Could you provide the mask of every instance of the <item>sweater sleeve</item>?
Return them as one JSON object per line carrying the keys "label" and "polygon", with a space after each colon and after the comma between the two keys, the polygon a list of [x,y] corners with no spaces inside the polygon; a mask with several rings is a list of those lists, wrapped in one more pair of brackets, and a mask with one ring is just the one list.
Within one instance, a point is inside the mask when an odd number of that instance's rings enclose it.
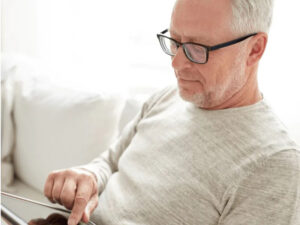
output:
{"label": "sweater sleeve", "polygon": [[118,162],[121,156],[126,149],[130,144],[137,131],[138,125],[143,118],[147,116],[147,114],[152,108],[164,95],[170,91],[172,91],[172,87],[168,87],[155,93],[143,104],[142,108],[136,117],[123,129],[122,133],[116,141],[111,145],[109,149],[104,152],[98,157],[88,164],[77,167],[77,168],[81,168],[87,170],[91,172],[97,177],[98,190],[99,195],[103,191],[111,175],[118,170]]}
{"label": "sweater sleeve", "polygon": [[226,193],[227,197],[226,199],[227,203],[220,217],[218,225],[239,225],[243,224],[252,225],[300,225],[300,151],[294,150],[286,150],[275,154],[269,158],[256,170],[238,183],[232,186],[231,190]]}
{"label": "sweater sleeve", "polygon": [[143,116],[145,104],[142,109],[138,114],[132,121],[127,124],[122,133],[116,141],[111,145],[109,149],[103,152],[100,156],[96,158],[88,164],[80,166],[78,167],[87,170],[95,174],[97,179],[98,189],[99,195],[103,191],[110,177],[114,172],[118,170],[118,163],[119,159],[124,151],[130,143],[136,132],[136,128]]}

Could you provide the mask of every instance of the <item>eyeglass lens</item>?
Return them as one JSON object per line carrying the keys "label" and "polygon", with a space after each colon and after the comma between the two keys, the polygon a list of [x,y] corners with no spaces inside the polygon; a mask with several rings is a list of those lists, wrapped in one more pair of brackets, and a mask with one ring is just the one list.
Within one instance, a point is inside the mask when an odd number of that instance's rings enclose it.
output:
{"label": "eyeglass lens", "polygon": [[161,36],[160,38],[160,42],[162,47],[166,54],[173,56],[177,53],[177,44],[173,41],[172,40]]}
{"label": "eyeglass lens", "polygon": [[198,45],[192,44],[187,44],[189,43],[185,44],[185,51],[187,56],[193,61],[199,63],[204,63],[206,60],[206,48],[203,47]]}
{"label": "eyeglass lens", "polygon": [[[187,57],[192,61],[198,63],[205,63],[206,61],[207,51],[206,53],[206,48],[203,47],[198,45],[186,43],[184,45],[184,50]],[[170,55],[171,56],[175,56],[178,50],[178,46],[179,47],[177,43],[170,39],[162,36],[160,36],[160,42],[162,47],[166,54]]]}

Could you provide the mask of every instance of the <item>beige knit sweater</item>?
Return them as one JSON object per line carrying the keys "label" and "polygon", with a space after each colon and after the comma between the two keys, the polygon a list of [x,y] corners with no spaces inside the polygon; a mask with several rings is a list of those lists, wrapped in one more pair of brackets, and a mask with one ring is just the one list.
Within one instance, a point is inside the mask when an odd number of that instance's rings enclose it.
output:
{"label": "beige knit sweater", "polygon": [[284,127],[264,100],[250,106],[211,111],[199,109],[192,104],[181,100],[176,88],[167,88],[151,97],[144,105],[140,113],[127,127],[115,144],[96,159],[84,167],[97,174],[100,195],[99,204],[92,218],[100,225],[240,225],[300,225],[300,149],[289,137]]}

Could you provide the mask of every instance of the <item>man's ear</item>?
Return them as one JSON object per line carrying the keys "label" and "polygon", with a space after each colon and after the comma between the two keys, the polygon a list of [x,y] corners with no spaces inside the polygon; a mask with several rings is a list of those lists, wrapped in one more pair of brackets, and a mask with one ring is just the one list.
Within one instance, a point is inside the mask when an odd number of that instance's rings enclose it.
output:
{"label": "man's ear", "polygon": [[268,36],[266,33],[261,32],[256,35],[250,40],[248,45],[249,49],[249,53],[247,62],[247,66],[253,66],[253,65],[258,63],[262,56],[265,50],[267,44]]}

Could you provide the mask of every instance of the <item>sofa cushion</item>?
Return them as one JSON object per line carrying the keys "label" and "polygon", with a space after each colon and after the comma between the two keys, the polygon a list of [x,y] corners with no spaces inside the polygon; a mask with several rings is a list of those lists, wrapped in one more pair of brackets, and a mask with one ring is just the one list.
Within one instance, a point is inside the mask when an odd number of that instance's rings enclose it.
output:
{"label": "sofa cushion", "polygon": [[13,97],[13,83],[11,79],[7,79],[5,80],[1,80],[1,183],[2,189],[9,185],[13,182],[14,174],[13,166],[12,161],[11,152],[14,145],[14,128],[12,119]]}
{"label": "sofa cushion", "polygon": [[124,102],[119,96],[100,93],[90,93],[72,89],[68,89],[44,82],[33,80],[27,81],[16,81],[14,89],[14,110],[15,132],[15,150],[13,156],[15,171],[18,178],[29,185],[41,191],[48,174],[53,170],[84,164],[90,161],[107,148],[116,136],[118,132],[118,122]]}

